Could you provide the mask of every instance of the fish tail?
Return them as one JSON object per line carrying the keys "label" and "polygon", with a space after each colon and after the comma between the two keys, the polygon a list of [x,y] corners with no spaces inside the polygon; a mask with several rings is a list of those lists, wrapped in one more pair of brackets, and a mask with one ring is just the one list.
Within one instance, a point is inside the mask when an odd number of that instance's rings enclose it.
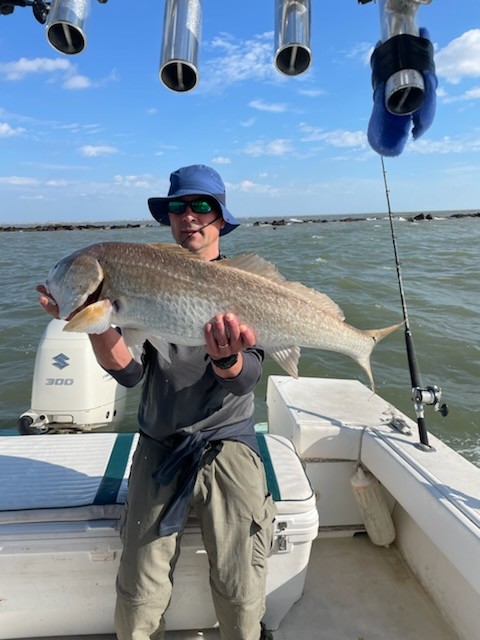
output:
{"label": "fish tail", "polygon": [[404,324],[403,322],[380,329],[366,330],[363,331],[364,334],[372,339],[371,348],[368,353],[359,357],[356,359],[359,365],[363,368],[367,375],[373,392],[375,392],[375,385],[371,369],[370,360],[371,353],[376,345],[384,338]]}
{"label": "fish tail", "polygon": [[364,333],[372,337],[374,342],[374,346],[384,338],[394,331],[405,324],[402,322],[385,328],[380,329],[366,330]]}

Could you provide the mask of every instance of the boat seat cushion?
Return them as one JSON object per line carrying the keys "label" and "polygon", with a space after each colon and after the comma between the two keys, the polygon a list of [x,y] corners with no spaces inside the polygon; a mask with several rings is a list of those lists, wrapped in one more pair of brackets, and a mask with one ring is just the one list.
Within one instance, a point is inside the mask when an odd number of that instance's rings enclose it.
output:
{"label": "boat seat cushion", "polygon": [[[126,498],[129,470],[139,434],[127,433],[85,433],[35,436],[8,437],[0,438],[0,525],[23,522],[76,521],[111,519],[120,518]],[[282,436],[258,434],[259,445],[265,465],[269,487],[280,513],[298,513],[307,511],[315,506],[315,496],[292,444]]]}

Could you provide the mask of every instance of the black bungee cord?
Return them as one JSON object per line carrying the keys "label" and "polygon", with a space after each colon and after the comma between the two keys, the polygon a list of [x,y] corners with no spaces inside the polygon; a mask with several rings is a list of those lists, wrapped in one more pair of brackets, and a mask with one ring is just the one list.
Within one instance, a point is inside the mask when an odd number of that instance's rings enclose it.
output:
{"label": "black bungee cord", "polygon": [[396,269],[405,329],[405,341],[410,375],[412,390],[412,399],[414,404],[419,434],[420,444],[421,448],[428,450],[433,450],[428,441],[428,435],[425,422],[424,411],[425,405],[433,405],[435,410],[440,412],[445,417],[448,413],[448,408],[446,404],[439,406],[442,390],[436,385],[431,385],[424,388],[413,341],[412,334],[409,323],[405,292],[404,291],[401,268],[393,219],[390,203],[389,193],[383,156],[380,156],[381,160],[388,214],[394,251]]}

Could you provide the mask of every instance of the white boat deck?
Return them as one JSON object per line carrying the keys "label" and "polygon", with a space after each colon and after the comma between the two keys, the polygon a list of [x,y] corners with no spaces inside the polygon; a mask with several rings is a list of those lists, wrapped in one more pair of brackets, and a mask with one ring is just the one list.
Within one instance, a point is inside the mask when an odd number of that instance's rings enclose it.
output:
{"label": "white boat deck", "polygon": [[[277,631],[273,632],[274,640],[458,640],[394,547],[388,549],[374,546],[364,534],[356,537],[317,539],[312,546],[312,553],[303,597],[292,608]],[[218,630],[166,632],[166,640],[220,640]],[[113,635],[96,636],[74,636],[68,640],[115,640]]]}
{"label": "white boat deck", "polygon": [[419,584],[395,548],[374,547],[365,534],[351,538],[318,539],[312,547],[312,555],[309,565],[304,596],[291,610],[278,632],[274,634],[275,640],[383,640],[452,640],[458,638],[447,625],[425,591]]}

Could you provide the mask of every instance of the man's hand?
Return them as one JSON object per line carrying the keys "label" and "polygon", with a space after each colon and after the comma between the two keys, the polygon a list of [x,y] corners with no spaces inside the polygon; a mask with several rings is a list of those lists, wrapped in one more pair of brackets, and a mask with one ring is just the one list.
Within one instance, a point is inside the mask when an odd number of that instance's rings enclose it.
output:
{"label": "man's hand", "polygon": [[43,284],[37,286],[36,290],[41,294],[38,299],[40,304],[45,311],[54,318],[59,319],[59,314],[58,307],[50,296],[49,293]]}
{"label": "man's hand", "polygon": [[210,323],[205,324],[206,350],[210,357],[216,360],[238,354],[245,349],[256,345],[256,338],[254,332],[248,325],[239,322],[238,317],[234,314],[230,312],[225,314],[217,314]]}
{"label": "man's hand", "polygon": [[[112,326],[107,331],[102,334],[89,334],[89,338],[97,360],[105,369],[120,370],[127,366],[132,361],[132,355],[126,346],[121,334],[116,331]],[[44,285],[37,285],[36,290],[41,294],[39,297],[39,303],[46,312],[54,318],[59,319],[58,307],[53,300]],[[67,321],[80,310],[80,309],[69,316]]]}
{"label": "man's hand", "polygon": [[241,372],[243,365],[243,359],[242,352],[243,350],[256,344],[256,337],[252,328],[244,323],[240,323],[238,318],[232,311],[225,314],[216,314],[212,321],[206,324],[204,330],[206,345],[206,350],[211,359],[216,360],[222,359],[234,355],[238,355],[238,361],[228,369],[220,369],[213,364],[215,371],[219,376],[229,378],[234,377]]}

